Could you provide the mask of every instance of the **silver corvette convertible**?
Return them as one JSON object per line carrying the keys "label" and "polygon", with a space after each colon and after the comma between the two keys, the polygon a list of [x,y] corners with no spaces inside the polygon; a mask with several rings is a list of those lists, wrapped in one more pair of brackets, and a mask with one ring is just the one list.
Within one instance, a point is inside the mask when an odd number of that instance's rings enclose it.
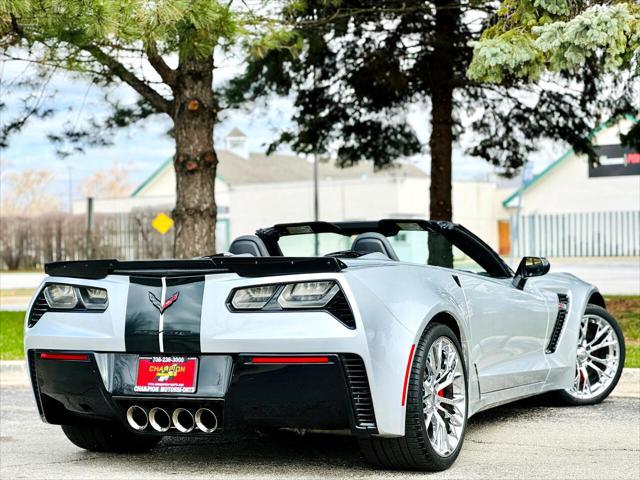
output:
{"label": "silver corvette convertible", "polygon": [[367,459],[379,467],[422,470],[442,470],[452,465],[462,447],[468,418],[481,410],[549,391],[570,406],[599,403],[611,393],[621,375],[625,354],[623,335],[597,288],[567,273],[549,273],[550,266],[545,258],[525,257],[514,273],[488,245],[462,226],[446,222],[390,219],[370,222],[280,224],[234,240],[227,253],[189,260],[136,261],[98,260],[47,264],[47,276],[33,298],[26,317],[25,346],[34,394],[42,420],[60,425],[71,442],[87,450],[133,452],[151,449],[166,435],[205,437],[249,430],[284,428],[348,431],[357,438]]}

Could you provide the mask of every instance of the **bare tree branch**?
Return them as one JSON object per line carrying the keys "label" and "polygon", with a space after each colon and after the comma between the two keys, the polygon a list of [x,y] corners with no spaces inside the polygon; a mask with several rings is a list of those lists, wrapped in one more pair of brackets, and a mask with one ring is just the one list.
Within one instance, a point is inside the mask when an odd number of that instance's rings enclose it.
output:
{"label": "bare tree branch", "polygon": [[18,22],[16,18],[13,14],[10,15],[12,30],[20,37],[24,37],[24,32],[22,28],[18,23]]}
{"label": "bare tree branch", "polygon": [[162,57],[158,52],[157,46],[155,42],[145,42],[145,51],[149,62],[165,83],[171,87],[175,84],[177,73],[175,70],[170,68]]}
{"label": "bare tree branch", "polygon": [[99,63],[105,66],[115,75],[130,86],[146,100],[159,112],[171,114],[172,107],[171,102],[164,97],[142,80],[130,71],[121,63],[98,47],[94,45],[81,45],[80,48],[90,54]]}
{"label": "bare tree branch", "polygon": [[[130,71],[119,61],[105,52],[99,47],[95,45],[75,44],[76,47],[88,53],[99,63],[107,68],[112,73],[130,86],[146,100],[155,109],[159,112],[164,113],[171,114],[172,108],[171,102],[155,90],[146,82],[137,77],[134,73]],[[155,54],[149,55],[149,61],[156,70],[165,68],[169,71],[173,72],[159,55],[154,45]],[[11,23],[12,29],[18,37],[25,38],[24,30],[15,17],[11,14]],[[155,56],[154,61],[150,58]]]}

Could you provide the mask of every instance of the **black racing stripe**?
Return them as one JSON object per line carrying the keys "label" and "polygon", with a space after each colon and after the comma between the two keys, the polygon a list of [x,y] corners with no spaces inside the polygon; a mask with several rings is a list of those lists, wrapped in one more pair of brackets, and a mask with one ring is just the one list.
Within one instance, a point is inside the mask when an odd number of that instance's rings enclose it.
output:
{"label": "black racing stripe", "polygon": [[166,279],[166,300],[178,293],[178,297],[174,303],[164,311],[163,328],[163,340],[164,352],[173,353],[201,353],[200,337],[204,283],[204,276],[195,277],[179,277]]}
{"label": "black racing stripe", "polygon": [[125,324],[125,346],[127,352],[136,353],[160,353],[159,336],[159,325],[160,315],[149,299],[151,293],[160,299],[162,290],[162,283],[160,278],[140,277],[131,277],[130,281],[127,304]]}

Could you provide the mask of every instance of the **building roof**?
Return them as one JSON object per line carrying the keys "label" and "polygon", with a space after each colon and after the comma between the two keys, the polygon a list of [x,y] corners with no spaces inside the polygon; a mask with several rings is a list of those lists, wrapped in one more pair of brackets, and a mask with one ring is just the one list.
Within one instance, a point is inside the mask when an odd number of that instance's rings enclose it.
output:
{"label": "building roof", "polygon": [[[557,166],[568,158],[573,156],[575,153],[573,149],[569,149],[561,156],[546,167],[546,168],[536,175],[528,182],[519,188],[502,202],[503,207],[507,208],[511,202],[513,200],[523,193],[532,186],[538,182]],[[610,120],[597,126],[589,135],[589,139],[591,139],[600,132],[606,128],[611,127],[614,125]],[[630,115],[625,115],[626,119],[635,123],[639,122],[640,118],[637,118]]]}
{"label": "building roof", "polygon": [[[252,153],[245,157],[226,149],[216,149],[219,161],[217,172],[217,178],[230,185],[295,182],[300,181],[310,181],[313,177],[313,164],[298,156],[275,153],[271,155]],[[372,162],[363,161],[352,167],[340,168],[333,163],[319,162],[319,180],[346,179],[351,178],[368,177],[379,178],[392,176],[405,177],[429,177],[426,173],[416,166],[408,163],[398,163],[382,170],[375,171]],[[136,197],[154,179],[160,175],[166,170],[172,168],[172,159],[168,159],[148,178],[134,190],[131,196]]]}
{"label": "building roof", "polygon": [[234,127],[227,135],[227,138],[245,138],[248,136],[238,128]]}

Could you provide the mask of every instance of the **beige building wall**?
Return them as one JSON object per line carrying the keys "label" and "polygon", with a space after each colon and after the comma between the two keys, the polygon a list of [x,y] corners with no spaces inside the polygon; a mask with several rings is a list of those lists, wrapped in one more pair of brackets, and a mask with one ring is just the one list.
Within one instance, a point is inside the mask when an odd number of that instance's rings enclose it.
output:
{"label": "beige building wall", "polygon": [[[147,197],[171,197],[172,205],[175,205],[175,190],[176,180],[174,168],[165,168],[159,172],[159,174],[150,179],[144,187],[144,195],[139,195],[131,198],[132,200]],[[225,182],[218,178],[215,183],[216,199],[218,205],[228,206],[229,202],[229,187]]]}
{"label": "beige building wall", "polygon": [[[421,218],[426,219],[429,215],[429,178],[403,178],[336,180],[320,183],[320,220],[335,221],[369,220],[392,217]],[[229,212],[231,237],[252,233],[258,228],[280,223],[309,221],[313,219],[313,187],[311,182],[243,185],[230,188],[230,208]],[[482,238],[493,247],[497,247],[497,210],[499,203],[496,199],[495,184],[480,182],[454,182],[453,193],[454,221],[464,225]]]}
{"label": "beige building wall", "polygon": [[[105,198],[94,199],[93,209],[95,213],[126,213],[136,209],[165,209],[170,211],[175,204],[175,195],[171,196],[161,195],[163,196],[137,197]],[[85,214],[87,209],[87,198],[79,200],[74,200],[72,207],[72,214]]]}
{"label": "beige building wall", "polygon": [[452,195],[453,209],[453,221],[463,225],[481,238],[493,248],[497,250],[498,240],[498,220],[502,207],[498,198],[495,183],[485,182],[454,182]]}
{"label": "beige building wall", "polygon": [[[125,213],[135,209],[144,208],[165,208],[170,211],[175,205],[175,172],[172,168],[162,170],[158,175],[152,177],[144,187],[144,194],[129,197],[117,198],[102,198],[94,200],[94,213]],[[227,184],[219,179],[216,179],[216,199],[218,207],[222,207],[225,211],[229,204],[229,188]],[[73,214],[84,214],[86,211],[87,203],[86,199],[82,200],[78,200],[73,202]]]}
{"label": "beige building wall", "polygon": [[[640,176],[636,175],[589,178],[588,173],[588,162],[585,156],[570,155],[553,167],[538,180],[525,190],[522,201],[522,214],[541,214],[594,212],[635,211],[640,210]],[[601,145],[620,144],[619,134],[628,130],[632,122],[624,121],[617,125],[606,129],[597,134],[594,143]],[[511,208],[517,207],[517,198],[510,203]]]}
{"label": "beige building wall", "polygon": [[[319,182],[320,220],[334,221],[372,220],[382,218],[416,218],[427,219],[429,215],[429,187],[430,181],[428,177],[365,177],[360,178],[334,179]],[[220,212],[229,212],[223,216],[229,219],[229,239],[252,233],[259,228],[279,223],[310,221],[314,218],[313,185],[312,181],[280,183],[261,183],[231,186],[218,179],[216,183],[216,199]],[[496,206],[501,205],[496,199],[495,184],[478,182],[454,182],[453,193],[454,221],[464,225],[495,247],[497,242]],[[95,199],[94,212],[127,212],[137,208],[166,208],[168,213],[175,203],[175,175],[172,169],[165,169],[145,184],[143,195],[128,198],[112,199]],[[74,213],[85,213],[87,201],[79,201],[74,204]]]}
{"label": "beige building wall", "polygon": [[[314,218],[313,182],[257,184],[235,186],[230,188],[230,209],[229,213],[232,237],[253,232],[258,228],[280,223],[309,221]],[[330,221],[361,220],[392,216],[402,213],[408,216],[418,216],[421,212],[414,211],[399,212],[398,207],[399,190],[419,191],[428,186],[428,178],[417,181],[410,181],[406,178],[390,178],[374,179],[363,179],[335,180],[319,183],[319,220]]]}

